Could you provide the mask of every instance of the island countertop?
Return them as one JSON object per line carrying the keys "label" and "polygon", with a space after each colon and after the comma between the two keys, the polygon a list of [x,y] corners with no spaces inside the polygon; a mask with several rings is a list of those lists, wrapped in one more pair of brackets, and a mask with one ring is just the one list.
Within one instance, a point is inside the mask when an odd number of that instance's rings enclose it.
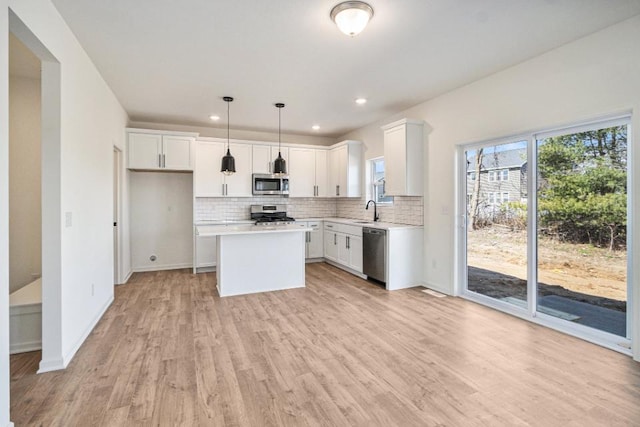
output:
{"label": "island countertop", "polygon": [[247,234],[282,233],[301,232],[312,231],[313,228],[298,224],[270,226],[247,224],[230,224],[228,225],[202,225],[196,226],[196,233],[202,237]]}

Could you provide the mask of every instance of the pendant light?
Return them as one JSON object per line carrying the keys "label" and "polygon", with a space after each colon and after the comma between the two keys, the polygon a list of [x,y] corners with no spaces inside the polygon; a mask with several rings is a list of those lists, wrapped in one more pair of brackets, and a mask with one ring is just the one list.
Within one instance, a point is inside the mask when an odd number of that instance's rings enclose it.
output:
{"label": "pendant light", "polygon": [[374,12],[372,7],[367,3],[360,1],[345,1],[338,4],[331,10],[330,15],[331,19],[335,22],[339,29],[345,34],[352,37],[363,31],[369,21],[373,16]]}
{"label": "pendant light", "polygon": [[226,175],[230,175],[236,172],[235,163],[235,158],[231,155],[229,146],[230,142],[230,120],[229,111],[230,103],[235,99],[231,97],[226,96],[222,98],[227,104],[228,109],[227,114],[228,118],[227,123],[227,150],[226,155],[222,158],[221,167],[221,172]]}
{"label": "pendant light", "polygon": [[279,149],[278,156],[274,162],[274,174],[279,176],[286,175],[287,172],[286,167],[286,163],[285,159],[281,156],[281,109],[286,105],[283,103],[277,103],[274,105],[278,108],[279,122],[279,142],[278,151]]}

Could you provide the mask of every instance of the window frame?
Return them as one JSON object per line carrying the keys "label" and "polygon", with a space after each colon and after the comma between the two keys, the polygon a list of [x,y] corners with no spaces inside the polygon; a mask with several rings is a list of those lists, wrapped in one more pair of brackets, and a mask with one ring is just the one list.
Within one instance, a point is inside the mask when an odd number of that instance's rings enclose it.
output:
{"label": "window frame", "polygon": [[[385,206],[393,205],[394,201],[393,196],[385,196],[384,191],[386,182],[384,176],[381,182],[377,181],[375,174],[376,169],[375,164],[382,161],[384,165],[384,155],[379,157],[373,158],[368,160],[369,171],[368,178],[368,185],[371,197],[378,205],[387,205]],[[385,198],[389,200],[381,200]],[[382,191],[382,194],[379,192]]]}

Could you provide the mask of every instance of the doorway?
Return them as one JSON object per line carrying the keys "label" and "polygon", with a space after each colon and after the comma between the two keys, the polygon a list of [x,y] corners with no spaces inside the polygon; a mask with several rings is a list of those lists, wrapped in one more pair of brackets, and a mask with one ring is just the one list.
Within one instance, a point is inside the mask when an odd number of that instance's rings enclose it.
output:
{"label": "doorway", "polygon": [[116,285],[121,283],[120,278],[120,235],[120,198],[121,190],[120,177],[122,165],[121,162],[122,153],[118,148],[114,146],[113,155],[113,254],[114,276],[113,283]]}
{"label": "doorway", "polygon": [[629,186],[631,169],[627,151],[630,117],[623,117],[507,139],[462,147],[460,151],[460,203],[463,214],[461,241],[462,296],[490,306],[546,325],[625,353],[630,354],[631,320],[630,304],[631,286],[629,278],[631,242],[627,227],[631,222]]}

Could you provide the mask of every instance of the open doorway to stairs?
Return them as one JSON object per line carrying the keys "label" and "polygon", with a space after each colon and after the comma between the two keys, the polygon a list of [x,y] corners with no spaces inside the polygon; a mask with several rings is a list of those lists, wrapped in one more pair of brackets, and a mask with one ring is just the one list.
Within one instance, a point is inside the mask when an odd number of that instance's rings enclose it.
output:
{"label": "open doorway to stairs", "polygon": [[[27,245],[25,232],[14,233],[13,218],[29,215],[28,208],[20,198],[26,199],[24,192],[38,192],[29,199],[29,203],[36,204],[40,211],[27,227],[39,238],[30,235],[29,245],[37,245],[36,249],[30,246],[32,254],[38,261],[39,272],[31,264],[26,267],[25,274],[42,276],[40,288],[35,291],[36,296],[40,296],[40,314],[30,313],[41,317],[39,324],[41,332],[41,354],[39,358],[38,373],[63,368],[62,347],[61,278],[62,221],[61,208],[61,70],[59,62],[10,8],[9,13],[9,35],[12,41],[10,47],[15,51],[10,53],[10,78],[20,79],[19,74],[30,72],[36,83],[20,81],[15,84],[11,83],[9,120],[10,124],[10,149],[16,156],[10,156],[10,188],[15,184],[15,190],[9,201],[9,210],[12,216],[9,247]],[[31,141],[31,152],[24,146],[17,147],[12,140],[18,135],[14,132],[21,126],[39,128],[35,141]],[[29,189],[25,188],[27,178],[19,174],[22,163],[26,164],[25,157],[30,159],[29,166],[38,177]],[[10,267],[19,272],[18,266],[21,261],[16,254],[10,253]],[[11,333],[20,332],[21,326],[12,327]],[[14,282],[16,287],[21,286],[26,279]],[[39,310],[33,304],[26,312]],[[26,96],[27,88],[31,88],[30,96]],[[32,328],[28,320],[25,327]],[[30,136],[33,140],[33,131]]]}

